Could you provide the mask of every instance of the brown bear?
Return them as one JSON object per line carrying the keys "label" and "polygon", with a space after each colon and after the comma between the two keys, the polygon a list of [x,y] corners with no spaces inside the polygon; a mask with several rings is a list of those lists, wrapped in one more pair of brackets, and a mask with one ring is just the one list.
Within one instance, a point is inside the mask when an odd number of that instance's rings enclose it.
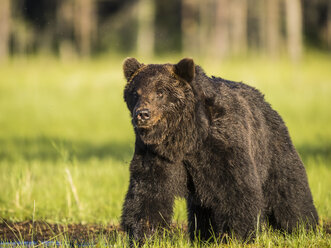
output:
{"label": "brown bear", "polygon": [[200,66],[196,66],[192,59],[185,58],[176,64],[153,64],[145,65],[132,58],[127,58],[124,63],[123,69],[127,82],[124,92],[124,98],[132,118],[132,122],[136,137],[134,154],[130,166],[130,181],[122,211],[121,226],[128,233],[131,240],[142,241],[160,227],[167,227],[171,221],[175,197],[186,197],[189,229],[191,239],[207,240],[213,235],[220,237],[225,234],[232,235],[242,240],[253,237],[259,223],[269,223],[272,227],[290,232],[300,224],[314,227],[318,221],[318,217],[309,187],[304,166],[292,143],[287,128],[279,114],[264,100],[264,96],[256,89],[245,84],[207,76]]}

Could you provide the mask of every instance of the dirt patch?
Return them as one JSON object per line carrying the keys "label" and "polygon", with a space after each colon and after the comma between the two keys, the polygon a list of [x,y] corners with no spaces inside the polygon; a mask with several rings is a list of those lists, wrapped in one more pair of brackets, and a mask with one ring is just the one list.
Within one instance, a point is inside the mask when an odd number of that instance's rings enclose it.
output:
{"label": "dirt patch", "polygon": [[0,225],[0,241],[39,241],[58,240],[65,239],[71,242],[79,243],[83,243],[90,242],[94,240],[98,239],[102,236],[110,238],[116,238],[119,232],[121,232],[119,227],[111,225],[105,226],[93,224],[69,224],[65,225],[57,224],[53,224],[45,222],[38,221],[34,222],[30,221],[18,222],[12,223],[14,222],[3,221]]}
{"label": "dirt patch", "polygon": [[[107,240],[117,240],[119,235],[124,235],[119,226],[111,225],[106,226],[94,224],[56,224],[39,221],[31,222],[33,221],[15,222],[5,221],[0,222],[0,242],[13,242],[34,241],[36,244],[47,241],[58,241],[64,240],[69,241],[70,244],[87,244],[96,243],[103,237]],[[176,231],[182,230],[187,231],[187,225],[183,224],[171,224],[171,230]]]}

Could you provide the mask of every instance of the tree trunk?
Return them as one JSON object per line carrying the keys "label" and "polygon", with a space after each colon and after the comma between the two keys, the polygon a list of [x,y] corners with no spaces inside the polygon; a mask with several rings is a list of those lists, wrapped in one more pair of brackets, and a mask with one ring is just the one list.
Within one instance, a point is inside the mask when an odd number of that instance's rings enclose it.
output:
{"label": "tree trunk", "polygon": [[204,1],[199,1],[198,5],[199,11],[199,15],[200,25],[198,26],[199,32],[198,30],[199,36],[199,55],[203,57],[208,57],[209,54],[211,49],[210,44],[210,36],[211,32],[210,31],[210,27],[212,26],[211,19],[210,11],[212,10],[211,3],[212,5],[212,0],[206,0]]}
{"label": "tree trunk", "polygon": [[327,21],[326,34],[326,38],[327,48],[330,49],[331,49],[331,2],[328,3]]}
{"label": "tree trunk", "polygon": [[138,23],[137,46],[137,53],[139,57],[150,57],[154,55],[155,31],[155,0],[139,0],[138,5]]}
{"label": "tree trunk", "polygon": [[75,57],[77,50],[74,43],[73,36],[74,32],[75,16],[75,9],[74,2],[72,1],[62,0],[58,2],[57,9],[57,13],[56,20],[58,32],[62,34],[59,38],[59,54],[62,59],[68,59]]}
{"label": "tree trunk", "polygon": [[231,26],[230,30],[231,32],[231,42],[232,52],[235,54],[245,53],[247,49],[247,0],[232,0],[230,5],[231,15]]}
{"label": "tree trunk", "polygon": [[257,11],[258,17],[258,45],[257,47],[260,51],[265,52],[266,50],[266,39],[267,35],[266,35],[268,27],[267,23],[266,22],[266,14],[267,16],[266,9],[266,2],[270,0],[255,0],[256,4],[256,8],[259,10]]}
{"label": "tree trunk", "polygon": [[199,49],[199,39],[198,26],[199,28],[198,21],[198,2],[195,0],[182,0],[182,21],[181,25],[182,31],[182,42],[183,52],[186,56],[192,54],[197,54]]}
{"label": "tree trunk", "polygon": [[302,52],[302,11],[301,0],[285,0],[286,15],[286,19],[287,41],[287,46],[289,54],[292,60],[296,61],[300,59]]}
{"label": "tree trunk", "polygon": [[279,0],[268,0],[264,3],[266,4],[265,9],[266,7],[266,17],[265,15],[266,20],[265,43],[265,47],[268,55],[272,57],[277,57],[278,53],[279,53],[280,33],[280,19],[280,15]]}
{"label": "tree trunk", "polygon": [[9,55],[9,49],[10,29],[11,9],[10,0],[1,0],[0,3],[0,61],[3,60],[7,60]]}
{"label": "tree trunk", "polygon": [[78,44],[80,54],[83,56],[89,56],[91,53],[92,41],[93,36],[96,32],[96,23],[95,4],[94,0],[75,0],[75,33]]}
{"label": "tree trunk", "polygon": [[219,58],[221,59],[225,57],[228,53],[229,49],[229,13],[229,1],[231,0],[216,0],[216,12],[215,25],[214,36],[215,34],[214,41],[214,56]]}

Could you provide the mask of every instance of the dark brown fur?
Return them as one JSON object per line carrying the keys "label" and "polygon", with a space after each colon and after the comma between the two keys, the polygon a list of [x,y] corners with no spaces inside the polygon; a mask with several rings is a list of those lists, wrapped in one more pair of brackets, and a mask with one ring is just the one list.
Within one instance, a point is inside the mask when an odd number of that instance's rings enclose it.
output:
{"label": "dark brown fur", "polygon": [[269,222],[273,227],[291,232],[299,224],[315,225],[319,220],[312,198],[303,164],[292,143],[286,127],[280,116],[270,106],[259,91],[245,84],[225,80],[221,78],[207,77],[201,68],[190,59],[183,59],[177,64],[158,64],[144,65],[130,57],[124,63],[124,73],[128,83],[125,88],[124,97],[132,116],[132,121],[136,135],[135,151],[130,167],[130,183],[123,208],[121,225],[133,240],[139,241],[151,234],[159,227],[166,227],[171,221],[175,196],[186,197],[187,203],[190,238],[194,239],[198,236],[204,240],[208,240],[214,232],[217,236],[234,233],[235,237],[246,239],[253,236],[260,217],[260,223]]}

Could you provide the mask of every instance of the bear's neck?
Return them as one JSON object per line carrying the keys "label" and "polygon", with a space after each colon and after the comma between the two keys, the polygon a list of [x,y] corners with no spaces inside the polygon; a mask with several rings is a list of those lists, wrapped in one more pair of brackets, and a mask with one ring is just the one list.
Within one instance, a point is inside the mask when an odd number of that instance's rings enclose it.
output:
{"label": "bear's neck", "polygon": [[184,111],[182,115],[169,130],[164,140],[160,144],[154,145],[149,145],[148,148],[161,157],[170,162],[175,162],[182,161],[187,154],[194,150],[197,150],[202,143],[201,137],[207,137],[207,129],[201,119],[196,119],[200,116],[198,112],[201,111],[201,106],[195,104],[194,110],[188,111]]}

